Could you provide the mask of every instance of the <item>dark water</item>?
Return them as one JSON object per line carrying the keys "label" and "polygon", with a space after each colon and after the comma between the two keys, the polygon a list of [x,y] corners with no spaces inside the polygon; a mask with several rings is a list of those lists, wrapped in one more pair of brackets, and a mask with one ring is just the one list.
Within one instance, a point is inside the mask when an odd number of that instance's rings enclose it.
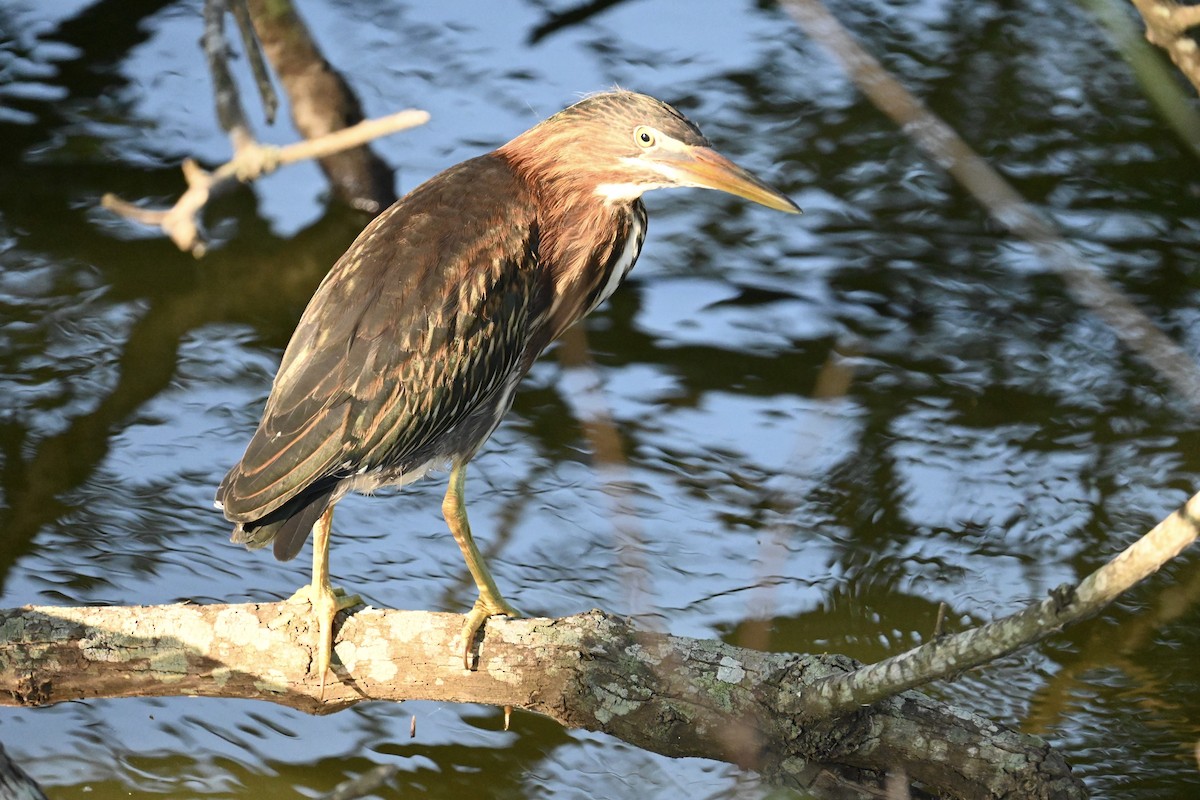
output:
{"label": "dark water", "polygon": [[[795,219],[709,192],[653,193],[650,237],[633,277],[585,326],[594,367],[567,367],[552,354],[535,367],[508,419],[477,461],[468,489],[475,527],[506,596],[528,612],[558,616],[594,607],[640,615],[674,633],[744,640],[755,619],[768,619],[771,649],[839,652],[874,660],[924,640],[943,600],[955,628],[1005,613],[1089,572],[1183,501],[1200,482],[1197,418],[1023,247],[1001,232],[849,86],[838,70],[769,3],[632,1],[531,43],[531,33],[565,3],[308,2],[302,7],[332,62],[345,71],[374,116],[412,105],[431,111],[430,125],[379,143],[403,191],[449,165],[498,144],[586,92],[619,83],[677,102],[724,151],[787,190],[807,211]],[[229,145],[216,127],[199,40],[201,2],[107,2],[83,12],[86,3],[8,3],[0,8],[0,470],[0,604],[228,602],[285,596],[308,578],[304,559],[284,565],[231,545],[211,495],[253,428],[282,347],[314,286],[366,220],[328,204],[315,167],[295,166],[218,205],[209,220],[219,244],[202,262],[94,208],[103,191],[162,201],[180,191],[180,158],[223,161]],[[1174,339],[1200,356],[1200,171],[1158,120],[1100,31],[1072,5],[1030,3],[837,3],[832,9]],[[122,700],[0,712],[0,742],[58,798],[290,796],[324,790],[379,763],[401,766],[395,797],[762,797],[753,777],[711,762],[669,760],[520,713],[505,734],[498,709],[427,704],[367,705],[320,720],[256,702]],[[1054,742],[1102,798],[1188,798],[1200,790],[1195,751],[1200,735],[1200,569],[1194,556],[1171,565],[1099,619],[931,691]],[[463,610],[474,596],[439,514],[440,482],[427,480],[398,496],[342,502],[332,564],[335,579],[377,606]],[[585,422],[600,413],[615,421],[622,459],[595,458]],[[853,379],[845,393],[817,390],[826,364],[841,364]],[[262,136],[283,143],[294,136],[286,123]],[[420,738],[408,739],[409,715],[418,715]]]}

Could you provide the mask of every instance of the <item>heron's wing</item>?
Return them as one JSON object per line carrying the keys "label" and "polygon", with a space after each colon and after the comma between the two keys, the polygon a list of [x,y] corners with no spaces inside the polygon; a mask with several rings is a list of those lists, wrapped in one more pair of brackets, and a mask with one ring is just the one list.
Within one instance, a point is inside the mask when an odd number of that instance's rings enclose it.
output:
{"label": "heron's wing", "polygon": [[401,466],[497,395],[520,368],[533,321],[549,303],[549,288],[542,286],[536,269],[538,236],[533,198],[503,160],[487,155],[459,165],[413,191],[369,225],[323,281],[303,315],[285,353],[261,421],[241,461],[228,473],[217,494],[228,518],[245,523],[261,518],[309,489],[324,489],[331,481],[374,469]]}

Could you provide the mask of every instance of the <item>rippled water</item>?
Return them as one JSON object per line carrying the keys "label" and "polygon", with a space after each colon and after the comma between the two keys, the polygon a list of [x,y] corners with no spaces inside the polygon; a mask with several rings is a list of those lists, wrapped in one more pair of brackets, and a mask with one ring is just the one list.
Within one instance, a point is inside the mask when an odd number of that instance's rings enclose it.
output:
{"label": "rippled water", "polygon": [[[768,618],[771,649],[839,652],[874,660],[924,640],[943,600],[955,627],[1006,613],[1097,566],[1192,494],[1200,474],[1200,436],[1186,403],[1063,290],[1060,280],[1002,231],[857,94],[823,53],[770,4],[629,2],[530,42],[539,25],[567,3],[418,3],[309,1],[301,6],[331,61],[346,73],[372,116],[412,105],[431,111],[431,124],[378,143],[405,190],[453,163],[495,146],[584,93],[617,83],[675,101],[727,153],[789,192],[807,212],[791,218],[714,193],[684,191],[649,195],[650,235],[637,271],[584,328],[594,365],[569,366],[552,354],[535,366],[510,415],[476,462],[468,488],[474,523],[505,595],[527,612],[559,616],[594,607],[635,614],[675,633],[743,640],[753,619]],[[201,262],[93,207],[103,192],[162,200],[180,191],[179,159],[223,160],[229,146],[216,127],[200,49],[200,2],[17,3],[0,8],[0,474],[0,603],[14,605],[241,601],[284,596],[307,579],[304,558],[284,565],[232,545],[211,496],[253,429],[282,348],[313,288],[365,221],[328,203],[316,168],[298,165],[219,205],[209,219],[219,243]],[[1009,5],[920,2],[834,4],[833,10],[915,91],[946,118],[1178,343],[1200,356],[1200,172],[1156,118],[1098,28],[1072,7],[1036,1]],[[712,762],[669,760],[520,713],[503,733],[498,709],[421,704],[363,706],[322,719],[247,701],[122,700],[0,712],[0,742],[58,798],[137,796],[251,797],[319,792],[380,762],[402,766],[395,795],[522,797],[760,796],[753,777]],[[1200,581],[1194,556],[1173,564],[1097,620],[931,691],[1054,742],[1102,797],[1181,798],[1200,790],[1194,748],[1200,736]],[[400,495],[340,503],[332,567],[336,580],[376,606],[463,610],[474,596],[439,514],[440,483],[426,480]],[[584,422],[600,414],[614,420],[622,458],[596,458]],[[846,392],[820,391],[832,363],[851,379]],[[286,123],[262,135],[282,143],[294,137]]]}

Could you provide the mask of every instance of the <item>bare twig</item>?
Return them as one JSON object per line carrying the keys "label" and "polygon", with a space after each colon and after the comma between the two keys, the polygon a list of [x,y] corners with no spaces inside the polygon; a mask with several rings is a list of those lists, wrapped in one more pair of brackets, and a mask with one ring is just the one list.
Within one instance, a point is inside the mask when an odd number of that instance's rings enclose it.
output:
{"label": "bare twig", "polygon": [[1073,298],[1106,322],[1126,345],[1151,365],[1193,409],[1200,408],[1200,370],[1194,358],[1163,333],[1117,289],[1110,284],[1100,269],[1085,261],[1076,249],[1055,231],[1054,224],[1023,199],[1001,175],[971,149],[955,131],[915,97],[875,59],[863,49],[819,0],[782,0],[786,9],[812,39],[828,48],[872,102],[897,123],[937,164],[947,171],[985,207],[995,221],[1032,245],[1050,268],[1059,273]]}
{"label": "bare twig", "polygon": [[[1127,610],[1111,624],[1096,624],[1070,656],[1060,662],[1053,675],[1047,677],[1032,700],[1023,722],[1029,732],[1042,733],[1058,725],[1069,709],[1086,702],[1087,692],[1080,690],[1086,674],[1105,669],[1123,672],[1135,683],[1141,682],[1136,676],[1145,669],[1143,656],[1152,645],[1152,641],[1163,629],[1200,606],[1200,560],[1194,560],[1172,573],[1173,583],[1157,582],[1154,592],[1140,595],[1136,610]],[[1148,716],[1176,710],[1185,714],[1191,700],[1185,695],[1177,706],[1165,696],[1154,694],[1137,698]]]}
{"label": "bare twig", "polygon": [[208,201],[239,183],[248,183],[285,165],[309,158],[319,159],[360,146],[373,139],[425,123],[428,119],[428,113],[411,109],[377,119],[369,120],[281,148],[261,144],[255,138],[245,118],[236,86],[228,67],[229,46],[224,34],[224,16],[231,8],[238,23],[268,117],[272,117],[277,100],[271,87],[245,0],[205,0],[202,42],[212,76],[218,121],[230,137],[234,152],[233,159],[212,172],[204,171],[194,160],[186,159],[182,166],[188,188],[171,209],[142,209],[111,194],[102,196],[101,205],[131,220],[160,227],[181,249],[201,258],[207,248],[201,233],[200,216]]}
{"label": "bare twig", "polygon": [[367,120],[350,127],[339,130],[318,138],[298,142],[280,149],[279,154],[279,165],[282,166],[302,160],[321,157],[354,147],[376,138],[423,124],[429,120],[429,113],[421,110],[408,109],[385,117]]}
{"label": "bare twig", "polygon": [[316,139],[303,141],[279,148],[252,142],[244,143],[237,151],[233,159],[212,172],[205,171],[189,158],[183,162],[183,171],[189,187],[171,209],[142,209],[107,193],[101,200],[102,206],[137,222],[160,226],[181,250],[190,251],[198,258],[204,254],[205,246],[199,231],[199,216],[209,199],[239,183],[250,182],[283,166],[305,159],[319,157],[357,146],[376,138],[425,123],[429,117],[428,112],[410,109],[384,117],[363,122]]}
{"label": "bare twig", "polygon": [[988,662],[1043,639],[1067,626],[1096,614],[1120,594],[1145,579],[1195,541],[1200,530],[1200,492],[1127,549],[1084,579],[1077,587],[1064,586],[1054,590],[1048,598],[1013,615],[969,631],[937,639],[899,655],[855,670],[849,674],[832,676],[817,683],[796,698],[796,711],[802,715],[823,718],[831,714],[847,713],[885,697]]}

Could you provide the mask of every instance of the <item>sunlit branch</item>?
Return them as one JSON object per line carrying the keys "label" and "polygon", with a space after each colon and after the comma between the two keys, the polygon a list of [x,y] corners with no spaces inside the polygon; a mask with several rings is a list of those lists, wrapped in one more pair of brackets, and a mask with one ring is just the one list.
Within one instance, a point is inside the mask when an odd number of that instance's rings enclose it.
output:
{"label": "sunlit branch", "polygon": [[849,712],[901,691],[987,663],[1047,637],[1076,622],[1094,615],[1125,591],[1153,573],[1195,541],[1200,530],[1200,492],[1128,548],[1074,587],[1060,586],[1048,598],[1006,618],[961,633],[942,637],[899,655],[853,671],[823,679],[795,697],[795,711],[805,717],[821,717]]}
{"label": "sunlit branch", "polygon": [[[1149,684],[1153,680],[1136,677],[1147,668],[1140,656],[1152,646],[1155,637],[1171,624],[1200,606],[1200,560],[1193,559],[1182,568],[1172,571],[1172,582],[1156,582],[1153,592],[1141,593],[1136,611],[1122,613],[1116,624],[1101,624],[1092,627],[1085,640],[1078,643],[1078,650],[1051,675],[1046,676],[1043,684],[1032,698],[1024,722],[1028,731],[1042,734],[1060,724],[1069,709],[1087,703],[1087,694],[1082,688],[1086,675],[1100,669],[1110,669],[1126,674],[1136,683]],[[1170,706],[1186,714],[1184,707],[1171,706],[1172,702],[1159,694],[1136,698],[1148,714],[1154,711],[1148,706]],[[1184,697],[1182,705],[1190,707],[1190,701]]]}
{"label": "sunlit branch", "polygon": [[718,641],[679,637],[648,631],[600,611],[558,619],[492,619],[486,625],[476,672],[463,669],[461,650],[462,617],[455,614],[358,608],[341,617],[333,667],[338,679],[320,695],[318,677],[308,668],[313,659],[311,617],[305,604],[266,604],[123,607],[34,607],[0,610],[0,705],[36,706],[72,700],[125,697],[201,696],[268,700],[312,713],[330,713],[364,701],[420,699],[516,706],[551,717],[567,727],[604,732],[643,749],[671,757],[704,757],[755,769],[770,783],[805,789],[816,798],[877,797],[886,773],[900,768],[927,790],[945,797],[1084,797],[1084,790],[1059,753],[1041,741],[911,691],[842,720],[800,720],[781,706],[815,680],[854,667],[846,657],[753,652]]}

